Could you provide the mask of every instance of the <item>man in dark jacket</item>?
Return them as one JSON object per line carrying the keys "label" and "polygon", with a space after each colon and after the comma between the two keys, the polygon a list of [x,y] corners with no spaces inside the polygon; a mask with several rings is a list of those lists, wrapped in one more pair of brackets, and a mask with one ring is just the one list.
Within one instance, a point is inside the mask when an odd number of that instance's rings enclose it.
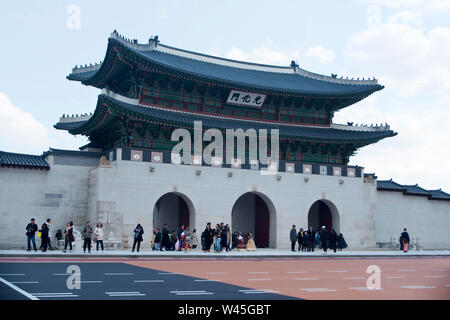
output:
{"label": "man in dark jacket", "polygon": [[337,245],[338,241],[338,237],[335,230],[333,229],[332,228],[330,235],[330,249],[334,249],[333,250],[336,254]]}
{"label": "man in dark jacket", "polygon": [[202,236],[204,239],[204,246],[203,250],[204,252],[208,251],[209,253],[212,242],[213,236],[213,231],[211,228],[211,223],[207,223],[206,229],[204,231],[202,235]]}
{"label": "man in dark jacket", "polygon": [[325,253],[326,252],[327,252],[328,245],[329,235],[328,231],[327,231],[325,226],[323,226],[321,231],[320,232],[320,239],[321,245]]}
{"label": "man in dark jacket", "polygon": [[34,218],[32,218],[31,221],[26,227],[27,233],[26,231],[27,241],[27,251],[31,251],[31,246],[30,242],[34,243],[33,244],[34,251],[37,252],[35,240],[35,234],[38,230],[38,227],[36,223]]}
{"label": "man in dark jacket", "polygon": [[297,240],[297,236],[296,225],[293,225],[291,230],[290,233],[291,249],[291,251],[295,252],[295,247]]}
{"label": "man in dark jacket", "polygon": [[170,246],[169,239],[169,234],[168,225],[166,224],[164,224],[164,226],[162,230],[162,238],[161,249],[160,249],[162,252],[163,246],[167,252],[168,251]]}
{"label": "man in dark jacket", "polygon": [[93,229],[90,224],[90,221],[87,221],[82,233],[84,241],[83,246],[84,253],[86,252],[86,248],[87,248],[89,253],[91,253],[91,242],[93,231]]}
{"label": "man in dark jacket", "polygon": [[310,248],[312,252],[314,252],[315,242],[315,232],[312,226],[310,226],[308,231],[307,232],[309,237],[310,243]]}

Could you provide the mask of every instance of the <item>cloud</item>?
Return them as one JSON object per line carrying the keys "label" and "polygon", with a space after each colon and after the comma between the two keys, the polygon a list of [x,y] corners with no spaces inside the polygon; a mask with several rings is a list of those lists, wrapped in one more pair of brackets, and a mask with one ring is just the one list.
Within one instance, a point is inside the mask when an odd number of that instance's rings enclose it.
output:
{"label": "cloud", "polygon": [[258,47],[251,49],[248,53],[238,48],[234,47],[229,51],[225,55],[226,58],[231,59],[250,62],[257,63],[288,66],[293,59],[296,54],[289,56],[281,51],[274,49],[268,45]]}
{"label": "cloud", "polygon": [[368,5],[384,7],[390,9],[395,9],[399,10],[406,9],[412,9],[427,13],[429,12],[444,11],[450,10],[450,0],[389,0],[354,0],[358,3]]}
{"label": "cloud", "polygon": [[161,8],[160,7],[158,16],[160,20],[167,20],[169,17],[168,12],[166,8]]}
{"label": "cloud", "polygon": [[80,143],[86,143],[86,139],[81,137],[71,137],[68,133],[59,131],[53,128],[49,129],[33,117],[31,113],[25,111],[14,105],[6,94],[0,92],[0,150],[12,152],[23,153],[40,154],[50,147],[58,147],[75,149],[81,145]]}
{"label": "cloud", "polygon": [[334,60],[335,56],[335,54],[333,50],[327,49],[322,46],[314,46],[316,47],[311,47],[306,53],[306,57],[310,58],[314,58],[318,59],[321,63],[328,63]]}
{"label": "cloud", "polygon": [[398,94],[402,96],[415,96],[424,92],[437,93],[442,93],[450,91],[450,65],[448,59],[450,55],[450,28],[444,27],[436,27],[427,32],[404,23],[410,23],[413,16],[403,13],[392,16],[389,22],[355,33],[349,38],[345,51],[348,64],[352,64],[355,69],[367,68],[367,66],[377,66],[376,72],[382,75],[381,80],[388,86],[397,90]]}

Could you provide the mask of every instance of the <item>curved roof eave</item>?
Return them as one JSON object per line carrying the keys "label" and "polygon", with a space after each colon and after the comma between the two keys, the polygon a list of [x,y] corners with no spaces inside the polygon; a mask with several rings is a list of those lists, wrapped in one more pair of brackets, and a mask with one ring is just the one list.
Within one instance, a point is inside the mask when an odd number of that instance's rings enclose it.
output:
{"label": "curved roof eave", "polygon": [[[138,47],[144,47],[146,46],[127,42],[117,38],[110,37],[108,40],[108,48],[103,63],[88,67],[74,68],[66,78],[75,81],[79,81],[86,85],[102,86],[107,80],[107,77],[113,74],[111,71],[118,57],[120,61],[122,58],[117,56],[117,49],[113,49],[114,44],[128,53],[135,55],[144,61],[175,72],[180,73],[186,76],[200,78],[206,81],[214,81],[223,85],[242,87],[248,90],[261,90],[276,93],[300,95],[298,94],[315,95],[337,95],[342,96],[359,94],[364,95],[368,95],[385,87],[376,83],[370,84],[363,84],[363,81],[354,80],[354,84],[335,83],[328,81],[308,78],[292,71],[292,73],[281,73],[244,69],[211,63],[167,53],[154,49],[145,51],[136,49]],[[335,88],[330,91],[324,89],[320,90],[315,90],[297,89],[292,86],[295,81],[299,82],[300,80],[311,87],[318,85],[324,87]],[[209,74],[194,73],[192,69],[198,68],[198,64],[205,67],[199,69],[213,69]],[[222,73],[217,71],[220,70],[230,71],[232,79],[225,79],[216,75]],[[271,68],[279,68],[280,70],[293,69],[286,67],[279,67],[250,63],[247,65]],[[207,55],[198,54],[196,55],[210,57],[222,60],[246,64],[242,62],[221,58],[212,57]],[[273,83],[281,82],[287,84],[292,88],[287,88],[287,86],[273,86]],[[191,69],[183,67],[191,63]],[[180,49],[175,49],[181,52],[191,52]],[[165,48],[173,48],[163,45],[159,45]],[[268,81],[272,78],[278,78],[274,81]],[[341,91],[337,90],[338,87],[346,90]],[[246,76],[248,81],[241,81]],[[326,76],[321,76],[324,78],[331,78]],[[340,79],[336,79],[332,81],[340,81]],[[261,77],[266,78],[261,81]],[[157,59],[159,55],[161,59]]]}

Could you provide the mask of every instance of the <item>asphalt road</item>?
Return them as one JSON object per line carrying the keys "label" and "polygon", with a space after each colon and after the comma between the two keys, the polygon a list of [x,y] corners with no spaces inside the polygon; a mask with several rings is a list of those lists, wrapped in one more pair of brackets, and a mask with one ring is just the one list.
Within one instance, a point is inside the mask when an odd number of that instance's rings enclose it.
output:
{"label": "asphalt road", "polygon": [[[234,299],[283,300],[296,299],[291,297],[277,294],[200,278],[122,263],[76,262],[72,263],[0,263],[0,279],[4,280],[0,285],[0,300],[30,299],[35,298],[42,300],[74,300],[78,299],[87,300],[93,299],[100,300],[118,299],[122,300],[129,299],[176,300],[180,299],[187,300],[229,300]],[[67,280],[71,274],[66,274],[67,268],[73,264],[80,268],[80,279],[73,279],[72,284],[79,284],[81,288],[68,289]],[[21,293],[10,287],[12,285],[25,293]]]}

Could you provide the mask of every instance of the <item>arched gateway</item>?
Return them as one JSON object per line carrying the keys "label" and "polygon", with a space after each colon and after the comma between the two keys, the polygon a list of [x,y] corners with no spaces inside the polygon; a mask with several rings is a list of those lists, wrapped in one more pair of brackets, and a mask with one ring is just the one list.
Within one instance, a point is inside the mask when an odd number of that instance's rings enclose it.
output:
{"label": "arched gateway", "polygon": [[232,222],[231,227],[233,232],[237,231],[246,234],[250,232],[254,235],[255,243],[258,248],[276,247],[276,213],[273,204],[268,197],[260,193],[254,192],[249,192],[242,195],[235,203],[232,210]]}
{"label": "arched gateway", "polygon": [[195,229],[195,212],[194,207],[190,199],[186,196],[180,193],[170,192],[159,198],[154,207],[153,212],[153,229],[162,228],[164,224],[168,224],[169,230],[177,230],[180,224],[189,225],[191,229]]}
{"label": "arched gateway", "polygon": [[338,211],[336,207],[331,201],[327,200],[319,200],[314,202],[309,210],[308,215],[308,227],[311,226],[316,230],[321,228],[322,226],[326,227],[329,232],[332,228],[336,230],[336,232],[340,232],[340,222],[339,215]]}

